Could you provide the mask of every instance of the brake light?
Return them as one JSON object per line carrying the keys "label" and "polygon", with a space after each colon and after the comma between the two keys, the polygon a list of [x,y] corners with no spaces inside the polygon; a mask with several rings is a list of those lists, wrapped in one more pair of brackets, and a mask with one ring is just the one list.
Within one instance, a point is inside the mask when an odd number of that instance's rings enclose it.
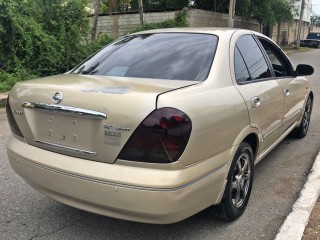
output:
{"label": "brake light", "polygon": [[11,131],[16,135],[20,136],[20,137],[24,138],[23,135],[20,130],[16,122],[12,113],[12,112],[9,102],[9,95],[6,102],[6,111],[7,117]]}
{"label": "brake light", "polygon": [[172,108],[162,108],[152,112],[138,127],[129,139],[120,153],[118,157],[120,159],[131,161],[154,163],[169,163],[177,161],[184,151],[189,140],[191,132],[192,126],[191,120],[186,114],[179,110]]}

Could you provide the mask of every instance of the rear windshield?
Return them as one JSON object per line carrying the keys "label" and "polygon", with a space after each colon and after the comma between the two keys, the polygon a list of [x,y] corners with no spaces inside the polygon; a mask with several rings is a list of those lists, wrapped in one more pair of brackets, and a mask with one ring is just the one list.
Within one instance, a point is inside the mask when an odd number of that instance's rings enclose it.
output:
{"label": "rear windshield", "polygon": [[309,33],[307,37],[307,39],[319,39],[320,41],[320,33]]}
{"label": "rear windshield", "polygon": [[205,34],[177,33],[159,33],[157,34],[148,34],[129,36],[125,37],[114,43],[107,46],[97,53],[85,61],[72,71],[73,74],[85,74],[109,76],[144,78],[176,80],[181,80],[202,81],[206,79],[209,73],[215,53],[218,41],[217,36]]}

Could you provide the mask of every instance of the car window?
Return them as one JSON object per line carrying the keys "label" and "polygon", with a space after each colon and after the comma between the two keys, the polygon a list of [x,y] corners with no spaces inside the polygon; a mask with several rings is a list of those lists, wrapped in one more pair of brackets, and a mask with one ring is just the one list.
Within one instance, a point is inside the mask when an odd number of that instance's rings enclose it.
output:
{"label": "car window", "polygon": [[245,35],[243,36],[242,36],[237,40],[236,45],[244,60],[249,72],[250,76],[250,80],[255,80],[269,78],[272,76],[270,70],[262,52],[255,39],[250,35]]}
{"label": "car window", "polygon": [[277,46],[272,43],[269,41],[260,37],[259,36],[259,40],[267,54],[268,57],[273,68],[274,74],[276,77],[280,77],[291,76],[293,75],[291,63],[290,62],[277,47]]}
{"label": "car window", "polygon": [[252,80],[251,79],[251,78],[248,71],[247,66],[246,66],[244,61],[240,53],[238,48],[236,46],[235,51],[234,61],[235,71],[235,75],[237,82],[241,83]]}
{"label": "car window", "polygon": [[206,79],[209,73],[215,53],[218,41],[218,37],[213,35],[205,34],[183,33],[159,33],[157,34],[144,34],[128,36],[123,39],[108,46],[98,53],[76,68],[72,73],[124,77],[146,78],[172,80],[185,80],[202,81]]}

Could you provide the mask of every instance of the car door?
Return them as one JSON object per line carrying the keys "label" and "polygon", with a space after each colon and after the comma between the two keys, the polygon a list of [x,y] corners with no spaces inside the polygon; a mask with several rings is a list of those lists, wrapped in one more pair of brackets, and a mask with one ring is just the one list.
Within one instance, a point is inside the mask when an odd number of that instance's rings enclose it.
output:
{"label": "car door", "polygon": [[279,84],[277,79],[274,79],[274,76],[258,42],[253,35],[241,35],[236,41],[234,51],[234,67],[236,83],[235,85],[243,97],[247,105],[251,126],[256,128],[260,131],[262,138],[262,142],[260,147],[260,151],[264,150],[280,136],[278,132],[282,125],[283,110],[284,104],[284,97],[282,89]]}
{"label": "car door", "polygon": [[284,100],[283,119],[283,125],[282,130],[284,131],[298,120],[301,116],[307,91],[307,82],[304,77],[299,77],[295,76],[294,71],[292,65],[290,61],[276,45],[269,40],[262,37],[258,36],[258,39],[265,51],[268,59],[272,66],[272,70],[283,92],[285,101]]}

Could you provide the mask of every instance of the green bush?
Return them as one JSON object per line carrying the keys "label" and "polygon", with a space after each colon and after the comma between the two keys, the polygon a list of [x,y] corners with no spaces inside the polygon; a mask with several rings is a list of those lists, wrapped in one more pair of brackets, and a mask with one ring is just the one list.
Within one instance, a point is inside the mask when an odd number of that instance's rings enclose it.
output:
{"label": "green bush", "polygon": [[[4,62],[4,67],[0,68],[0,92],[9,91],[16,82],[33,78],[59,74],[66,72],[74,67],[86,58],[116,39],[104,34],[100,35],[95,43],[84,44],[84,38],[89,35],[90,28],[88,16],[85,8],[89,0],[40,0],[24,1],[22,5],[20,0],[0,0],[0,63]],[[148,24],[130,31],[130,33],[144,30],[161,28],[184,27],[188,26],[187,11],[181,11],[177,18],[158,23]]]}
{"label": "green bush", "polygon": [[16,82],[23,80],[29,80],[37,77],[38,76],[34,75],[27,70],[25,69],[21,69],[17,70],[13,73],[9,73],[1,69],[0,70],[0,92],[2,92],[9,91],[13,86]]}

